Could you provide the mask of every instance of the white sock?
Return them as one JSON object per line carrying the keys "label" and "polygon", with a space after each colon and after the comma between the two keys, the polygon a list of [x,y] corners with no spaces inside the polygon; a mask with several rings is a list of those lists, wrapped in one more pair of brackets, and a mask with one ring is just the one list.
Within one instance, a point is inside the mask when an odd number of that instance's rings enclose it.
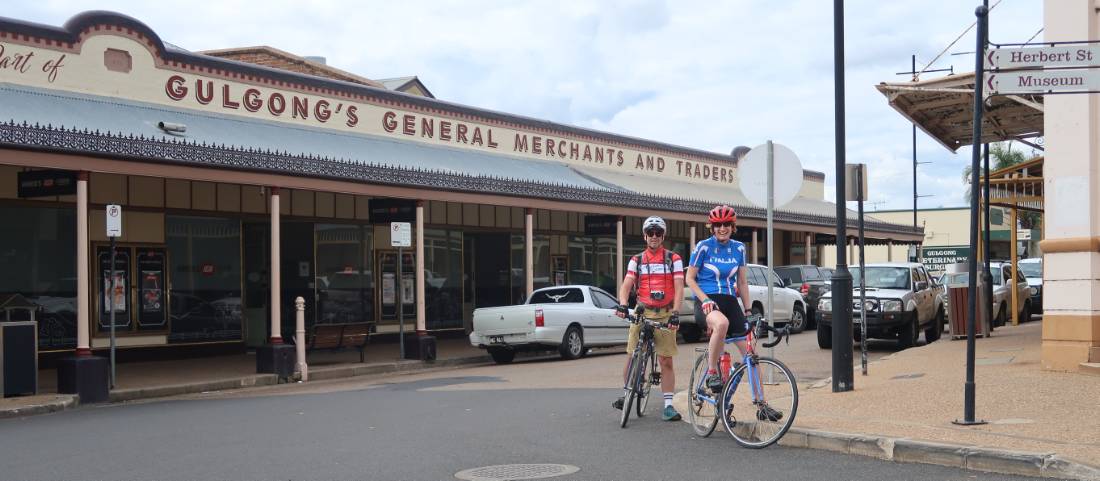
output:
{"label": "white sock", "polygon": [[671,406],[674,393],[670,392],[667,392],[663,393],[664,402],[664,406],[667,407]]}

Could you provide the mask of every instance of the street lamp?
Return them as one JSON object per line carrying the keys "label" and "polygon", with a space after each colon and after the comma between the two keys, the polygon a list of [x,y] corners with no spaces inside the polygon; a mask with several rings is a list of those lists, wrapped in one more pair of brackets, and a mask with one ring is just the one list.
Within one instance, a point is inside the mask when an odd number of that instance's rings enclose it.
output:
{"label": "street lamp", "polygon": [[854,367],[853,362],[852,307],[852,277],[847,265],[846,250],[843,246],[846,242],[845,163],[844,59],[843,0],[834,0],[834,62],[835,132],[836,218],[836,239],[837,259],[836,272],[831,279],[832,307],[832,392],[844,392],[853,390]]}

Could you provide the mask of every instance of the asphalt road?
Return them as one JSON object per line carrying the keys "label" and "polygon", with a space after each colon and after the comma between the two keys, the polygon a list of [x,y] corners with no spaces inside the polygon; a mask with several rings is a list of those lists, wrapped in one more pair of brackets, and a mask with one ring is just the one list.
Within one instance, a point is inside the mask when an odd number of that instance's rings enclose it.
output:
{"label": "asphalt road", "polygon": [[[94,407],[29,418],[0,420],[0,480],[287,479],[450,480],[461,470],[495,465],[552,463],[578,467],[578,473],[549,479],[780,479],[801,480],[844,479],[860,480],[903,479],[940,480],[981,479],[1031,479],[927,465],[893,463],[865,457],[775,446],[762,450],[742,449],[720,431],[709,438],[697,438],[686,423],[659,421],[655,402],[647,418],[633,419],[626,430],[618,427],[618,413],[609,406],[619,392],[615,385],[625,357],[616,350],[565,363],[553,357],[528,358],[511,365],[488,365],[389,377],[348,379],[195,395],[175,399]],[[777,354],[798,367],[828,358],[828,351],[795,350],[807,340],[813,342],[813,331],[796,336],[791,346],[777,349]],[[692,345],[681,346],[681,357],[693,355]]]}

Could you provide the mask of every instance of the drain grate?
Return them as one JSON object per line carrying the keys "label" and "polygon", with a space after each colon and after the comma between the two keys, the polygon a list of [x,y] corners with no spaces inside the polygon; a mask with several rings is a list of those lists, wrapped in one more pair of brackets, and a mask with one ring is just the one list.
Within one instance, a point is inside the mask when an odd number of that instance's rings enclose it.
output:
{"label": "drain grate", "polygon": [[580,468],[575,466],[559,464],[512,464],[508,465],[497,465],[469,469],[458,472],[454,476],[459,479],[471,481],[502,481],[540,479],[566,475],[578,472]]}

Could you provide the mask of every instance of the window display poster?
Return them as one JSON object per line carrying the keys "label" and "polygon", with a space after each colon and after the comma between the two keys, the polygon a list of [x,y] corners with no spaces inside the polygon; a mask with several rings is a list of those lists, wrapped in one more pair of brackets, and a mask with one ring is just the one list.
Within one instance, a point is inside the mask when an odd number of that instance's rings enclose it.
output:
{"label": "window display poster", "polygon": [[384,305],[391,306],[396,304],[395,295],[396,295],[395,274],[391,272],[384,272],[382,275],[382,281],[381,290],[382,302]]}
{"label": "window display poster", "polygon": [[402,272],[402,303],[406,305],[412,305],[415,301],[415,278],[412,274]]}
{"label": "window display poster", "polygon": [[110,248],[101,245],[97,250],[99,277],[99,313],[98,324],[101,330],[105,331],[110,329],[111,308],[113,305],[115,320],[115,327],[128,329],[131,323],[129,308],[130,302],[130,279],[131,265],[130,250],[126,248],[116,250],[114,283],[112,288],[111,269],[111,259]]}
{"label": "window display poster", "polygon": [[167,314],[165,294],[166,281],[165,277],[166,267],[165,250],[157,248],[139,248],[136,256],[137,264],[137,273],[140,290],[138,304],[138,319],[140,328],[161,329],[167,324]]}

